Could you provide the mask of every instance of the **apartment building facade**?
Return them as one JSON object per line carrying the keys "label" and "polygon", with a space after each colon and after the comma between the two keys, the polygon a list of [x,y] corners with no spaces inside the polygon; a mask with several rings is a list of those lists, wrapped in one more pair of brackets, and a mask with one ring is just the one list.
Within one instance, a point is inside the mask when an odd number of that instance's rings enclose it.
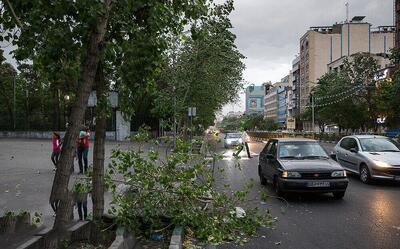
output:
{"label": "apartment building facade", "polygon": [[[395,28],[391,26],[382,26],[372,29],[370,23],[364,22],[364,17],[360,16],[356,16],[349,22],[327,26],[312,27],[300,38],[300,53],[299,72],[300,76],[299,103],[299,113],[304,112],[308,104],[311,91],[316,85],[320,77],[329,71],[327,65],[345,56],[349,56],[359,52],[366,52],[376,54],[388,54],[394,45]],[[310,130],[311,126],[310,124],[302,128],[306,130]]]}
{"label": "apartment building facade", "polygon": [[282,79],[286,82],[280,82],[270,85],[266,86],[265,104],[264,117],[272,119],[279,123],[280,128],[284,128],[287,120],[287,103],[289,84],[289,79],[290,78],[286,77]]}

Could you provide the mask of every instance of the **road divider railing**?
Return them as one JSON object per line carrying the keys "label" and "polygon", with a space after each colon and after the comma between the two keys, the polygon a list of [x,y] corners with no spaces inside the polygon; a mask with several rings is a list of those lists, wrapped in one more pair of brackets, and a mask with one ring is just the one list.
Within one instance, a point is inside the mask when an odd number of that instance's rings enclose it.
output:
{"label": "road divider railing", "polygon": [[257,131],[247,131],[247,134],[249,138],[250,142],[264,142],[270,140],[268,139],[277,138],[305,138],[316,139],[316,134],[314,133],[295,133],[277,132]]}

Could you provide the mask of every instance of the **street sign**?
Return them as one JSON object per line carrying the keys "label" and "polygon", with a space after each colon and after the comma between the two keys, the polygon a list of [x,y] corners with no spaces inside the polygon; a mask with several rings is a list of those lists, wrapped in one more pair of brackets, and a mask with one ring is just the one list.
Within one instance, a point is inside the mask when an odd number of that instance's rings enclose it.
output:
{"label": "street sign", "polygon": [[188,115],[189,117],[193,117],[196,116],[197,112],[196,114],[197,110],[197,108],[195,107],[189,107],[188,110]]}
{"label": "street sign", "polygon": [[295,119],[293,118],[289,118],[287,121],[287,130],[295,130]]}

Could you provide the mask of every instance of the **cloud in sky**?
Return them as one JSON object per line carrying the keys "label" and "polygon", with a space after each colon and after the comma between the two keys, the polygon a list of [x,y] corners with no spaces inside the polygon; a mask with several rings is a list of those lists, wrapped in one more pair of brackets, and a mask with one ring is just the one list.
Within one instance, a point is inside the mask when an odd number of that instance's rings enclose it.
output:
{"label": "cloud in sky", "polygon": [[[387,25],[393,25],[393,0],[280,0],[236,0],[234,4],[235,9],[231,16],[231,20],[234,27],[233,30],[237,37],[236,43],[239,49],[247,58],[245,61],[247,68],[244,74],[245,81],[254,84],[260,84],[267,81],[277,82],[288,73],[291,67],[291,62],[299,52],[299,39],[306,32],[310,26],[316,26],[331,25],[337,22],[343,22],[346,18],[346,10],[345,3],[349,2],[349,19],[357,15],[366,16],[365,20],[374,26]],[[229,105],[224,108],[223,113],[233,110],[233,106],[235,106],[235,111],[244,110],[244,97],[242,93],[239,102],[234,105]]]}

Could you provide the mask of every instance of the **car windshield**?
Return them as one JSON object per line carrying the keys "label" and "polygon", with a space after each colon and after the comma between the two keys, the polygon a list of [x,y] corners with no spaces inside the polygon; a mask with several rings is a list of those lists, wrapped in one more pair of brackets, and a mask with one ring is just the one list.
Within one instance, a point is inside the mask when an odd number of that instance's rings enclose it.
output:
{"label": "car windshield", "polygon": [[328,156],[321,146],[316,142],[287,142],[283,143],[280,143],[279,148],[279,158],[284,159],[311,159],[328,158]]}
{"label": "car windshield", "polygon": [[363,151],[368,152],[399,152],[400,150],[400,145],[398,144],[394,141],[387,138],[360,138],[360,144]]}
{"label": "car windshield", "polygon": [[241,134],[239,133],[235,134],[227,134],[227,138],[241,138]]}

